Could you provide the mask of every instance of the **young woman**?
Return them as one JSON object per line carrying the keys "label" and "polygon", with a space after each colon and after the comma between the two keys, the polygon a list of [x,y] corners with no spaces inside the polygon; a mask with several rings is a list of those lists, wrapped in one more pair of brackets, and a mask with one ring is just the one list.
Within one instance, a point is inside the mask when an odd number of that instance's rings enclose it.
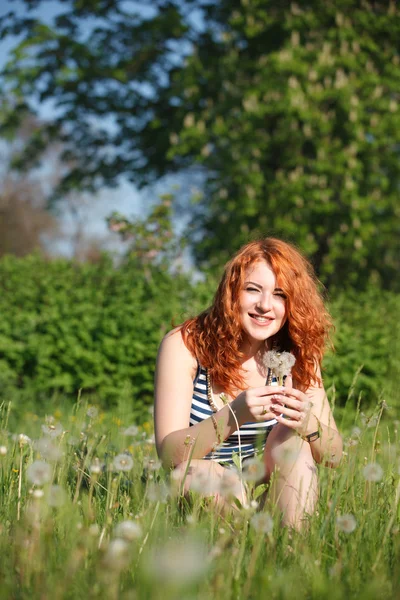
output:
{"label": "young woman", "polygon": [[[239,452],[244,463],[262,447],[264,468],[263,480],[267,482],[275,471],[270,491],[282,511],[284,523],[299,527],[306,513],[311,514],[315,507],[318,495],[316,462],[335,467],[341,459],[342,442],[329,406],[321,378],[320,365],[331,326],[331,321],[317,288],[317,281],[310,264],[293,246],[275,238],[267,238],[244,245],[227,265],[211,307],[167,334],[160,345],[156,370],[155,407],[155,428],[157,451],[165,467],[175,467],[174,479],[181,478],[186,491],[200,474],[207,483],[207,494],[217,496],[223,478],[240,477],[233,469],[227,468],[232,462],[232,452]],[[265,363],[266,353],[272,350],[291,353],[295,360],[291,376],[286,377],[285,385],[277,385]]]}

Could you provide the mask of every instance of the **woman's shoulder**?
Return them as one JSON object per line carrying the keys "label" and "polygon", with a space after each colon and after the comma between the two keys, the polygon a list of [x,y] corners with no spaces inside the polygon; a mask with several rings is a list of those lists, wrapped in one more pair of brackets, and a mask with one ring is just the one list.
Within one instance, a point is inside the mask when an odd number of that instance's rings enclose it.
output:
{"label": "woman's shoulder", "polygon": [[184,367],[186,365],[192,369],[197,369],[197,362],[196,358],[187,347],[182,336],[182,327],[178,326],[167,333],[161,341],[159,352],[161,354],[167,354],[171,360],[179,360]]}

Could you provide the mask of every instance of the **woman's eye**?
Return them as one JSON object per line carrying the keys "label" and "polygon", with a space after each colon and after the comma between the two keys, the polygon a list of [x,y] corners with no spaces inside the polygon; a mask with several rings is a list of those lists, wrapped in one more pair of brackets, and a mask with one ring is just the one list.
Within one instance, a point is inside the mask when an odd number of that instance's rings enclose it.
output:
{"label": "woman's eye", "polygon": [[286,294],[285,294],[282,292],[274,292],[274,295],[277,296],[281,297],[281,298],[285,299],[287,298]]}
{"label": "woman's eye", "polygon": [[253,291],[257,292],[260,291],[256,288],[251,287],[247,287],[246,290],[247,291]]}

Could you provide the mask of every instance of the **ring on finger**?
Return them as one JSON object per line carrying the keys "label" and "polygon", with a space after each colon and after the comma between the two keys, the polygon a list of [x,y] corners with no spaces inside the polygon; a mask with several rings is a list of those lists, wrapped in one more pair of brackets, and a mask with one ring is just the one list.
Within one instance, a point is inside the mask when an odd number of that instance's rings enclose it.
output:
{"label": "ring on finger", "polygon": [[261,415],[263,415],[267,414],[268,410],[267,412],[266,406],[262,406],[261,409],[262,407]]}

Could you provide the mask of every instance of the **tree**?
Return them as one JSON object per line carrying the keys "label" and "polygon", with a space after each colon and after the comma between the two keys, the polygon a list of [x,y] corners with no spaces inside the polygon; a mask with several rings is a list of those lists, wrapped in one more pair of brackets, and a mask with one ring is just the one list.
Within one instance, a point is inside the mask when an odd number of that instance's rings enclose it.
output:
{"label": "tree", "polygon": [[[388,288],[399,289],[400,237],[399,176],[400,13],[394,2],[355,0],[289,2],[280,0],[155,1],[153,14],[145,18],[124,12],[124,4],[115,0],[78,1],[64,0],[69,9],[49,28],[32,19],[10,16],[3,21],[3,35],[20,32],[24,37],[4,72],[7,90],[16,99],[11,110],[4,111],[3,130],[8,132],[33,98],[40,101],[51,100],[62,113],[31,140],[20,162],[36,156],[52,137],[59,136],[66,146],[65,158],[74,164],[62,182],[65,189],[114,184],[123,173],[143,186],[166,174],[196,169],[204,173],[204,194],[193,207],[192,236],[198,264],[217,267],[236,248],[254,234],[274,233],[293,240],[309,255],[323,281],[332,288],[350,284],[362,289],[372,280]],[[91,16],[93,25],[85,36],[81,25]]]}

